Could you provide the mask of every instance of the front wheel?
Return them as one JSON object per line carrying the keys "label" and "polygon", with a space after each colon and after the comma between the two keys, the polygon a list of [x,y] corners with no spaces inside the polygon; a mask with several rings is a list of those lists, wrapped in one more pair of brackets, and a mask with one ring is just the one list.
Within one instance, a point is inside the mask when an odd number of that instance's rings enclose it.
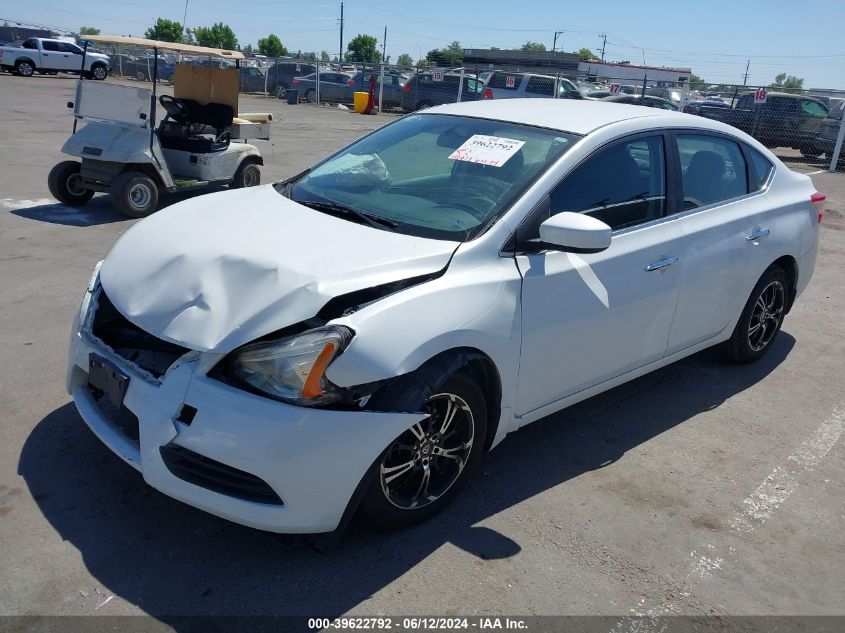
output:
{"label": "front wheel", "polygon": [[91,77],[95,80],[105,80],[108,74],[108,69],[105,65],[101,64],[95,64],[92,68],[90,73]]}
{"label": "front wheel", "polygon": [[379,528],[396,528],[420,522],[443,510],[463,487],[477,468],[483,453],[486,435],[487,411],[484,396],[477,384],[467,374],[457,373],[449,378],[427,398],[421,408],[428,416],[395,439],[379,458],[375,475],[361,503],[360,510],[369,522]]}
{"label": "front wheel", "polygon": [[240,188],[251,187],[260,185],[260,170],[258,165],[253,162],[244,162],[239,167],[235,174],[232,182],[229,188]]}
{"label": "front wheel", "polygon": [[158,202],[158,187],[154,180],[142,172],[134,171],[127,171],[118,175],[111,184],[110,191],[112,204],[117,211],[130,218],[140,218],[148,216],[156,210]]}
{"label": "front wheel", "polygon": [[48,188],[52,195],[63,204],[70,206],[81,206],[90,200],[95,193],[91,190],[83,188],[83,181],[80,173],[81,163],[74,161],[63,161],[53,167],[48,176]]}
{"label": "front wheel", "polygon": [[730,339],[723,344],[722,351],[727,358],[738,363],[746,363],[758,360],[770,349],[782,325],[786,313],[788,280],[786,273],[778,266],[772,265],[763,275],[754,288],[737,323]]}

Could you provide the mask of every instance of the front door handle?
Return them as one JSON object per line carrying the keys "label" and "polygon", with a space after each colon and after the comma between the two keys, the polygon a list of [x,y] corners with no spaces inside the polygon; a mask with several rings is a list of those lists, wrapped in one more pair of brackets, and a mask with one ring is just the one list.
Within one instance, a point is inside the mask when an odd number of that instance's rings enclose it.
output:
{"label": "front door handle", "polygon": [[758,229],[754,231],[746,237],[746,241],[756,241],[760,239],[768,236],[770,232],[769,229]]}
{"label": "front door handle", "polygon": [[648,272],[659,270],[666,268],[672,265],[677,262],[679,258],[676,256],[672,256],[653,263],[646,266],[644,270]]}

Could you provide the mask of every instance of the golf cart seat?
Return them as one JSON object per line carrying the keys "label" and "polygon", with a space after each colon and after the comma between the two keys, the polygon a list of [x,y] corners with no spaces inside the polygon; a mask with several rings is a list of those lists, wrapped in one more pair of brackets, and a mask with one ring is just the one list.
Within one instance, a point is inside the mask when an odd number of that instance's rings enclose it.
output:
{"label": "golf cart seat", "polygon": [[[229,145],[230,139],[225,129],[233,123],[234,114],[231,106],[217,103],[201,104],[191,99],[176,99],[163,97],[159,100],[168,113],[168,118],[163,121],[159,129],[159,140],[163,148],[198,153],[211,153],[225,150]],[[208,128],[214,129],[214,136],[198,133],[197,128],[201,131]]]}

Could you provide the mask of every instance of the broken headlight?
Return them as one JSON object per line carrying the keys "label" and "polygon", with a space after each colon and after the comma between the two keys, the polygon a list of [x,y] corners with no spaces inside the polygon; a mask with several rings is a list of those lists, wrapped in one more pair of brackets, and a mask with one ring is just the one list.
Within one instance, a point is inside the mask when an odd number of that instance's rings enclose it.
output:
{"label": "broken headlight", "polygon": [[304,332],[288,338],[247,345],[234,353],[230,366],[230,373],[237,379],[266,394],[295,404],[308,405],[322,404],[339,399],[340,395],[325,377],[325,372],[330,364],[345,348],[355,335],[348,328],[340,326],[327,326]]}

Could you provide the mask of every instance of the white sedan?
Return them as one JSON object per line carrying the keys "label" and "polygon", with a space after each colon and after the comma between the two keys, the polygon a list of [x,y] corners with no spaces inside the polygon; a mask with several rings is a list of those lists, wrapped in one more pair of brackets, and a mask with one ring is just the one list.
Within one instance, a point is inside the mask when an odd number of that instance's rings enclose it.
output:
{"label": "white sedan", "polygon": [[385,125],[288,182],[203,196],[174,205],[131,227],[95,271],[75,321],[70,348],[68,387],[84,420],[101,440],[163,493],[227,519],[265,530],[303,533],[339,530],[357,510],[378,527],[417,522],[442,509],[476,471],[483,454],[521,426],[710,346],[719,345],[734,362],[756,361],[771,348],[787,312],[814,272],[823,201],[808,177],[792,172],[756,140],[728,126],[695,116],[611,103],[534,99],[465,103],[432,108]]}

